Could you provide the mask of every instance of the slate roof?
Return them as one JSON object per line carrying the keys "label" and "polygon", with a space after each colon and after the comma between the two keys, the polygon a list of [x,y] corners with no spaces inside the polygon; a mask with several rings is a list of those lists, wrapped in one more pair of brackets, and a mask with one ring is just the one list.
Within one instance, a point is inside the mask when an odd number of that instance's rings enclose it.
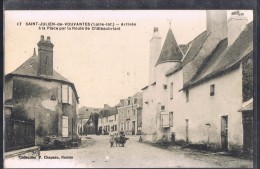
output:
{"label": "slate roof", "polygon": [[101,117],[105,117],[116,114],[118,113],[117,108],[117,106],[113,106],[115,107],[102,108],[104,109],[100,110],[99,115]]}
{"label": "slate roof", "polygon": [[181,51],[178,45],[171,29],[169,29],[160,54],[159,58],[156,64],[157,65],[165,62],[180,61],[181,61],[183,56]]}
{"label": "slate roof", "polygon": [[[38,77],[39,75],[37,74],[38,70],[38,57],[37,55],[33,55],[26,61],[14,71],[11,73],[9,74],[18,75],[22,75],[33,76]],[[54,69],[53,72],[53,76],[46,76],[43,78],[50,79],[59,80],[69,82],[67,83],[72,83],[67,79],[62,76],[57,72]]]}
{"label": "slate roof", "polygon": [[[191,46],[186,50],[188,50],[186,55],[184,57],[182,62],[174,67],[170,69],[166,72],[166,76],[168,76],[176,72],[177,71],[181,70],[185,65],[193,60],[197,54],[208,37],[207,31],[205,31],[200,34],[193,40],[186,45],[186,49],[188,45],[189,46]],[[186,52],[184,53],[183,51],[184,55]]]}
{"label": "slate roof", "polygon": [[226,71],[234,67],[239,63],[246,57],[249,57],[253,55],[253,22],[247,24],[243,31],[241,33],[233,44],[227,48],[227,39],[221,41],[207,62],[203,65],[201,65],[201,70],[195,77],[189,85],[193,85],[199,82],[207,79],[213,77],[213,76]]}
{"label": "slate roof", "polygon": [[79,119],[89,119],[89,118],[92,112],[93,113],[98,113],[100,110],[100,108],[96,108],[83,106],[83,108],[82,106],[79,110],[79,114],[78,115]]}
{"label": "slate roof", "polygon": [[[192,73],[188,79],[184,84],[183,89],[201,82],[231,69],[238,65],[243,59],[249,57],[253,55],[253,22],[249,22],[251,23],[247,24],[234,43],[228,47],[228,42],[227,38],[217,43],[213,41],[212,37],[205,31],[199,35],[185,46],[190,45],[187,53],[184,57],[182,62],[171,68],[166,72],[165,76],[169,76],[180,70],[188,64],[190,70],[186,74]],[[201,50],[205,50],[201,53],[208,54],[204,56],[200,54]],[[209,44],[211,46],[209,49]],[[215,46],[215,48],[211,48]]]}
{"label": "slate roof", "polygon": [[183,54],[185,55],[189,47],[189,44],[183,44],[179,45],[179,46]]}
{"label": "slate roof", "polygon": [[20,66],[15,70],[12,72],[6,75],[6,78],[8,78],[15,75],[17,76],[30,77],[41,79],[52,80],[54,80],[67,83],[70,84],[75,92],[77,100],[78,100],[78,95],[76,90],[74,84],[64,77],[54,70],[53,71],[53,76],[39,76],[37,72],[38,72],[38,56],[34,54],[33,56],[32,56],[27,60]]}
{"label": "slate roof", "polygon": [[208,37],[207,31],[202,32],[200,35],[199,35],[192,41],[189,43],[187,44],[191,45],[191,46],[189,50],[179,67],[180,68],[182,68],[184,66],[188,63],[192,61],[195,57]]}

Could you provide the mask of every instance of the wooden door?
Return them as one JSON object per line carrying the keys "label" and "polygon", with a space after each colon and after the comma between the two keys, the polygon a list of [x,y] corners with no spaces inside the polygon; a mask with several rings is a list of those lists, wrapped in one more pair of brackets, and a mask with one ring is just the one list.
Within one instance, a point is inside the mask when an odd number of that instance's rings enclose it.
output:
{"label": "wooden door", "polygon": [[221,119],[221,141],[222,151],[228,151],[228,116],[222,116]]}
{"label": "wooden door", "polygon": [[132,121],[132,135],[135,135],[135,121]]}

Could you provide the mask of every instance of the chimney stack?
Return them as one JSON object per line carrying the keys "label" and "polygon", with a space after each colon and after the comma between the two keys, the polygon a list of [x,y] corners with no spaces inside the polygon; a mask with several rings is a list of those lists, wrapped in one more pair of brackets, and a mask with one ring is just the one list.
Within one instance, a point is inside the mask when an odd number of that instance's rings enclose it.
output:
{"label": "chimney stack", "polygon": [[50,36],[47,36],[47,41],[50,42]]}
{"label": "chimney stack", "polygon": [[54,45],[51,43],[50,38],[48,35],[47,40],[45,40],[43,35],[41,35],[40,41],[37,43],[38,47],[38,75],[51,76],[53,75],[53,49]]}
{"label": "chimney stack", "polygon": [[151,40],[150,41],[150,57],[149,74],[149,84],[152,84],[155,80],[155,65],[159,58],[160,53],[161,49],[161,36],[160,36],[158,27],[154,27],[153,32],[153,36]]}
{"label": "chimney stack", "polygon": [[207,18],[206,16],[207,24],[207,32],[211,34],[211,36],[215,37],[217,39],[221,40],[225,38],[227,38],[227,11],[225,10],[207,10],[206,12]]}
{"label": "chimney stack", "polygon": [[234,42],[237,38],[241,32],[244,28],[248,21],[247,17],[243,16],[245,15],[239,11],[235,11],[231,13],[231,17],[229,19],[227,24],[228,28],[228,46],[234,43]]}
{"label": "chimney stack", "polygon": [[120,99],[120,105],[123,106],[124,106],[124,99]]}
{"label": "chimney stack", "polygon": [[109,105],[108,104],[104,104],[104,108],[109,108]]}

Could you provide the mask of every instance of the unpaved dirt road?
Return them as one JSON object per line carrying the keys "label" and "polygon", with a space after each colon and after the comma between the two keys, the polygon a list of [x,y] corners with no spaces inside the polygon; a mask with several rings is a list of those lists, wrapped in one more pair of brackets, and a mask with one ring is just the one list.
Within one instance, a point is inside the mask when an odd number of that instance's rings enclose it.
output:
{"label": "unpaved dirt road", "polygon": [[[178,149],[170,151],[142,143],[138,143],[138,137],[131,137],[130,135],[125,147],[110,147],[108,136],[100,136],[93,135],[86,137],[82,137],[82,146],[72,149],[42,151],[41,152],[41,159],[20,159],[17,157],[5,160],[5,167],[32,168],[36,167],[39,168],[45,168],[49,167],[54,168],[78,168],[76,167],[91,168],[140,168],[144,167],[149,168],[199,168],[239,167],[244,168],[252,167],[252,160],[248,160],[225,156],[219,156],[211,154],[203,154],[196,152],[189,151],[189,152]],[[52,157],[57,159],[47,159]],[[64,160],[63,157],[69,158]]]}

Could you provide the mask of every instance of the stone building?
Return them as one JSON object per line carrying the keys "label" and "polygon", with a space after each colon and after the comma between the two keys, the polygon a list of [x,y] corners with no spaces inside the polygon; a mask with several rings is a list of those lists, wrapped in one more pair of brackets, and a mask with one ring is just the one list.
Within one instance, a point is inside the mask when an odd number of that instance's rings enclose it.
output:
{"label": "stone building", "polygon": [[120,131],[124,131],[126,134],[133,135],[141,134],[142,120],[142,101],[143,103],[142,96],[142,92],[138,92],[132,96],[125,99],[120,100],[120,103],[118,107],[117,106],[118,114],[118,123],[119,129]]}
{"label": "stone building", "polygon": [[96,134],[98,133],[98,119],[100,108],[96,108],[90,107],[82,106],[79,110],[77,121],[77,125],[78,133],[79,135]]}
{"label": "stone building", "polygon": [[143,88],[143,117],[142,136],[144,140],[155,142],[160,141],[186,142],[188,144],[198,145],[213,149],[234,152],[241,152],[241,150],[252,151],[252,121],[253,113],[252,108],[253,101],[245,107],[245,103],[252,99],[253,95],[253,23],[247,23],[247,19],[243,14],[238,11],[233,13],[227,22],[227,12],[223,10],[208,10],[206,13],[207,29],[187,44],[179,46],[170,27],[162,48],[161,47],[161,39],[158,28],[155,28],[153,36],[150,42],[150,66],[149,85]]}
{"label": "stone building", "polygon": [[109,105],[105,104],[103,109],[99,111],[98,126],[99,134],[103,134],[106,135],[110,133],[111,132],[117,132],[118,130],[118,115],[117,106],[111,107]]}
{"label": "stone building", "polygon": [[[52,146],[55,140],[61,142],[67,142],[77,138],[77,105],[79,101],[79,98],[74,84],[53,69],[53,47],[54,47],[49,36],[45,41],[44,36],[41,36],[41,38],[37,45],[38,45],[38,56],[34,50],[33,56],[32,56],[13,72],[5,76],[5,84],[4,88],[5,94],[5,103],[12,107],[9,118],[14,122],[9,124],[9,128],[10,138],[6,138],[6,141],[13,145],[22,135],[28,134],[25,126],[25,133],[18,130],[24,128],[24,125],[20,123],[16,123],[16,121],[35,121],[35,126],[31,134],[35,132],[36,145],[39,145],[43,147],[47,146]],[[25,140],[29,137],[25,135]],[[23,142],[24,140],[19,140]]]}

